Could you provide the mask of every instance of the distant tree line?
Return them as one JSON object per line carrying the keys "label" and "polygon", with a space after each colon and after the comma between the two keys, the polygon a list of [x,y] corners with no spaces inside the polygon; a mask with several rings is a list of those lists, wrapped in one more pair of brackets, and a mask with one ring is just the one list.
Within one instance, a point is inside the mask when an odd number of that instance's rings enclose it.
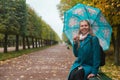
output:
{"label": "distant tree line", "polygon": [[16,51],[20,50],[19,49],[19,46],[23,46],[23,49],[26,49],[26,45],[29,49],[31,45],[33,47],[31,48],[39,47],[47,45],[56,44],[60,39],[54,30],[39,16],[38,16],[32,8],[30,8],[30,6],[26,4],[26,0],[0,0],[0,47],[4,47],[4,53],[6,53],[8,52],[7,48],[10,46],[12,46],[16,47]]}

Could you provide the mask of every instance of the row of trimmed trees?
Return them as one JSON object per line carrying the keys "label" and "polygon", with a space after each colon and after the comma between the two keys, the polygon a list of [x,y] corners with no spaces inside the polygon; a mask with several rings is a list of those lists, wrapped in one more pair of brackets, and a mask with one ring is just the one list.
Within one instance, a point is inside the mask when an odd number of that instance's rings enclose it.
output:
{"label": "row of trimmed trees", "polygon": [[40,46],[56,43],[60,40],[58,36],[52,28],[36,14],[34,10],[29,7],[26,3],[26,0],[0,0],[0,37],[1,41],[0,43],[2,44],[1,47],[3,46],[4,48],[4,53],[8,52],[7,47],[8,49],[8,45],[9,41],[11,43],[10,41],[15,41],[12,43],[16,44],[14,46],[16,47],[16,51],[20,50],[19,49],[19,46],[22,45],[24,50],[25,48],[26,50],[26,45],[29,49],[32,44],[33,48],[39,46]]}
{"label": "row of trimmed trees", "polygon": [[[113,45],[115,57],[115,63],[116,65],[120,65],[120,58],[119,60],[120,54],[120,49],[119,51],[120,47],[119,43],[120,41],[120,0],[61,0],[60,5],[59,3],[58,8],[60,12],[60,16],[63,21],[63,16],[65,11],[69,9],[73,6],[77,4],[77,3],[81,3],[86,4],[86,5],[95,7],[100,8],[100,9],[104,15],[107,19],[108,21],[111,25],[113,29],[112,39],[111,40]],[[65,35],[62,36],[65,37]]]}

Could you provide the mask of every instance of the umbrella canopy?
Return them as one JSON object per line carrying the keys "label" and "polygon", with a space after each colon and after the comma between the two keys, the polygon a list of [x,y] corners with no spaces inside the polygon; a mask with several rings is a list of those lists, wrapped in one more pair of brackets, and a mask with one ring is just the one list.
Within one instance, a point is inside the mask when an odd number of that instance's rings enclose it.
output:
{"label": "umbrella canopy", "polygon": [[99,38],[100,44],[102,46],[103,50],[105,50],[109,49],[111,36],[112,30],[111,26],[110,25],[106,20],[102,13],[101,13],[100,9],[89,6],[87,6],[83,4],[78,4],[74,6],[71,9],[67,10],[64,14],[64,26],[63,31],[69,40],[70,40],[71,44],[73,44],[73,36],[78,34],[79,28],[79,22],[82,20],[88,20],[90,23],[94,34]]}

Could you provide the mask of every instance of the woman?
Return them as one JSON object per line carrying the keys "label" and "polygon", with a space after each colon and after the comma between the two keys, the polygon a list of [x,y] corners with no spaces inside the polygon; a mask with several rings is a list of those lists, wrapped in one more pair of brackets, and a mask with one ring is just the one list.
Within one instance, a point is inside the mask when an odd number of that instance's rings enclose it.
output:
{"label": "woman", "polygon": [[76,57],[77,57],[75,61],[70,70],[70,74],[69,75],[68,80],[88,80],[90,78],[95,76],[98,72],[99,67],[100,63],[100,47],[98,38],[95,36],[93,36],[92,31],[90,25],[90,23],[86,20],[84,20],[80,22],[80,27],[79,31],[78,36],[76,36],[74,37],[73,52],[75,56]]}

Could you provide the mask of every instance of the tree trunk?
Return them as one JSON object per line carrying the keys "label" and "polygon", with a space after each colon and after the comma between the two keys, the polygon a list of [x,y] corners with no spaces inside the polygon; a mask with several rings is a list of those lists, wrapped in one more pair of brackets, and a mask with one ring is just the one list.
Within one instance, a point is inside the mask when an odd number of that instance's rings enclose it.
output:
{"label": "tree trunk", "polygon": [[43,48],[44,45],[44,40],[43,38],[41,42]]}
{"label": "tree trunk", "polygon": [[42,48],[45,44],[45,41],[46,40],[42,39]]}
{"label": "tree trunk", "polygon": [[23,36],[23,49],[27,49],[26,48],[25,42],[26,44],[25,40],[25,36]]}
{"label": "tree trunk", "polygon": [[36,49],[38,47],[37,42],[37,38],[35,39]]}
{"label": "tree trunk", "polygon": [[16,51],[19,51],[19,35],[16,35]]}
{"label": "tree trunk", "polygon": [[34,38],[32,36],[32,46],[34,49]]}
{"label": "tree trunk", "polygon": [[[120,65],[120,45],[118,45],[118,65]],[[120,42],[120,25],[118,25],[118,42]]]}
{"label": "tree trunk", "polygon": [[112,34],[112,41],[114,53],[115,53],[115,37],[113,32]]}
{"label": "tree trunk", "polygon": [[38,44],[40,48],[40,39],[38,39]]}
{"label": "tree trunk", "polygon": [[119,43],[120,39],[119,41],[120,35],[119,31],[120,33],[120,27],[116,27],[118,28],[117,31],[117,36],[115,46],[115,65],[120,65],[119,62],[120,62],[119,59]]}
{"label": "tree trunk", "polygon": [[42,47],[42,38],[40,38],[40,47]]}
{"label": "tree trunk", "polygon": [[28,48],[29,50],[30,48],[29,39],[27,35],[26,40]]}
{"label": "tree trunk", "polygon": [[115,65],[118,65],[118,58],[119,54],[118,49],[118,41],[116,39],[115,48]]}
{"label": "tree trunk", "polygon": [[4,41],[5,39],[4,44],[4,53],[7,53],[7,46],[8,42],[7,44],[8,40],[8,34],[5,34]]}

